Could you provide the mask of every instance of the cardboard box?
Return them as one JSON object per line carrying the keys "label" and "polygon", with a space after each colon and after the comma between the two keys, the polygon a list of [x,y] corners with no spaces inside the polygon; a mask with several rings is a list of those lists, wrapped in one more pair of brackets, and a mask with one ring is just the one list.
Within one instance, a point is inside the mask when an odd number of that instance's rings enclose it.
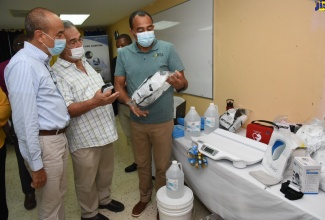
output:
{"label": "cardboard box", "polygon": [[311,158],[309,157],[294,157],[292,182],[296,184],[303,193],[308,194],[318,194],[321,167],[318,163]]}

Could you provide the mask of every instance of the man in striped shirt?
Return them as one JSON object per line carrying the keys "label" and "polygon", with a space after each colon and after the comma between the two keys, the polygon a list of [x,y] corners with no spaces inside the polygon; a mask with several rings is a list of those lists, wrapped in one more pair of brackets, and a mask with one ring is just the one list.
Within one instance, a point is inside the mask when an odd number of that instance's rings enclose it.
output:
{"label": "man in striped shirt", "polygon": [[98,212],[98,208],[107,209],[114,212],[119,212],[124,210],[123,204],[111,198],[111,188],[114,166],[114,161],[113,142],[118,138],[112,104],[120,93],[112,93],[112,90],[102,93],[101,88],[104,84],[102,77],[89,64],[84,56],[84,52],[81,35],[75,26],[70,21],[65,21],[64,24],[65,31],[64,32],[67,42],[66,48],[53,66],[57,81],[57,85],[61,93],[65,100],[71,119],[69,127],[67,130],[67,136],[73,164],[75,181],[75,188],[79,204],[81,207],[81,220],[89,219],[93,220],[108,219],[107,217]]}

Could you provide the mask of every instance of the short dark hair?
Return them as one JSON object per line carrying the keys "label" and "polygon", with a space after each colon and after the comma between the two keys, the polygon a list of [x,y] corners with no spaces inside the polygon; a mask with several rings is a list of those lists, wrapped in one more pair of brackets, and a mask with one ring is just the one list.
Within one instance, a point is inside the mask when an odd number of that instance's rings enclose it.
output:
{"label": "short dark hair", "polygon": [[129,25],[132,30],[133,26],[133,20],[135,16],[139,16],[143,17],[147,15],[147,17],[148,15],[153,23],[153,21],[152,16],[148,13],[146,11],[140,10],[138,10],[134,12],[130,15],[129,20]]}
{"label": "short dark hair", "polygon": [[132,41],[131,37],[127,34],[122,34],[120,35],[116,38],[116,40],[121,39],[123,38],[127,40],[130,45],[132,42]]}
{"label": "short dark hair", "polygon": [[27,41],[27,36],[25,34],[21,33],[21,34],[16,35],[13,40],[12,47],[12,48],[15,53],[17,52],[24,47],[24,41]]}
{"label": "short dark hair", "polygon": [[53,13],[53,12],[47,9],[38,7],[39,8],[35,8],[29,11],[25,19],[25,25],[26,33],[28,38],[31,39],[34,37],[34,32],[37,30],[41,30],[45,32],[47,32],[49,28],[49,22],[46,16],[46,13],[51,12],[49,13]]}

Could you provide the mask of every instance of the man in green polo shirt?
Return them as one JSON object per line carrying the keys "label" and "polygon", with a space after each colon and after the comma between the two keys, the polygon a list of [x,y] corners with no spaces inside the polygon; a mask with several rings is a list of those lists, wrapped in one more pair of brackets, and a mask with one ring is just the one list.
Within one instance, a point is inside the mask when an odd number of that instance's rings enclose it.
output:
{"label": "man in green polo shirt", "polygon": [[[131,112],[131,130],[132,142],[134,147],[135,161],[138,166],[138,171],[140,195],[140,200],[134,207],[132,211],[132,216],[139,217],[150,202],[153,188],[151,171],[152,151],[154,159],[156,171],[156,176],[155,187],[156,191],[167,183],[165,174],[170,165],[170,161],[172,146],[173,114],[173,93],[175,88],[178,92],[187,89],[188,83],[184,75],[184,67],[174,47],[171,43],[166,42],[155,39],[153,21],[151,15],[144,11],[140,10],[132,13],[129,19],[130,31],[136,41],[130,45],[125,47],[120,50],[116,65],[115,76],[115,89],[120,93],[119,100],[120,102],[129,104]],[[134,105],[130,98],[134,92],[146,78],[154,74],[160,70],[176,72],[166,80],[171,86],[153,103],[145,107],[141,107]],[[127,86],[127,92],[125,89],[125,82]]]}

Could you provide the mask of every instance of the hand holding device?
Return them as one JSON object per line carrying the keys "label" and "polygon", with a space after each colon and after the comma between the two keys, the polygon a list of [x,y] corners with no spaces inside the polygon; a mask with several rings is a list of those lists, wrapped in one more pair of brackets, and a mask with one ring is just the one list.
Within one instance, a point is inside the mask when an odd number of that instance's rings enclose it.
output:
{"label": "hand holding device", "polygon": [[114,87],[112,83],[107,83],[101,87],[101,92],[104,93],[109,90],[113,89]]}

